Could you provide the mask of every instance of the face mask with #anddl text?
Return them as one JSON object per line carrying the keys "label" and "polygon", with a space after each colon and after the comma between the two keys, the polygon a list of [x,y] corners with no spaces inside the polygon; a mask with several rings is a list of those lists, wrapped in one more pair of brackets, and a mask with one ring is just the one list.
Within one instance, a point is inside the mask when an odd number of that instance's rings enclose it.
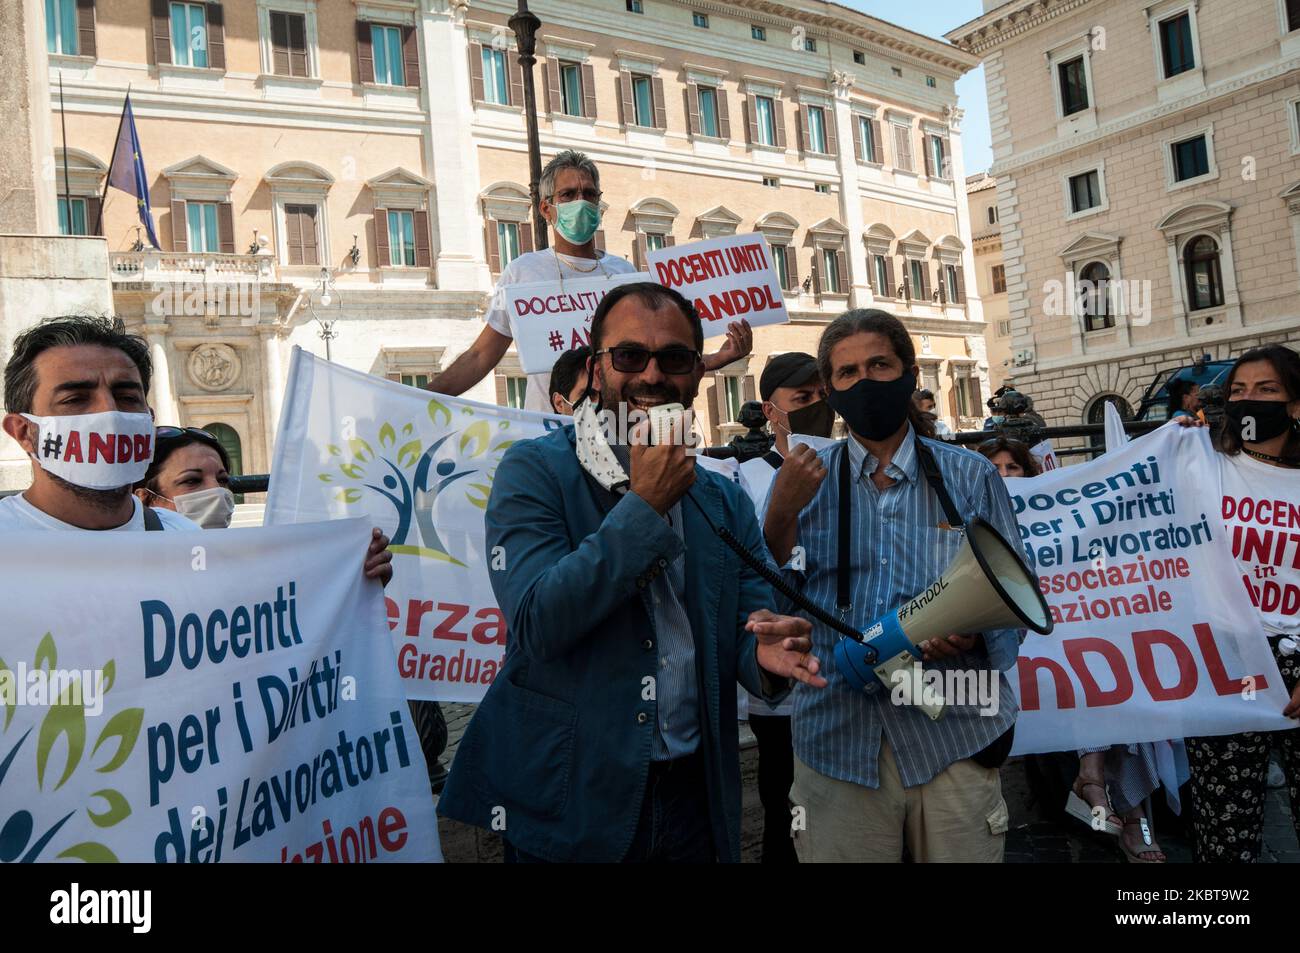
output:
{"label": "face mask with #anddl text", "polygon": [[109,411],[90,414],[55,416],[21,415],[37,426],[38,431],[31,457],[46,471],[74,485],[89,489],[104,490],[130,486],[143,478],[153,457],[154,423],[151,414]]}

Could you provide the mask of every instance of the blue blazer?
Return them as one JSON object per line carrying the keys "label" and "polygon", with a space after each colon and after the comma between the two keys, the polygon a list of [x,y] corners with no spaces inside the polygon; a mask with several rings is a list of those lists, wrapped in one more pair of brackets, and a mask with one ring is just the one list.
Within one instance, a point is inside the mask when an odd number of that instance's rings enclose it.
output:
{"label": "blue blazer", "polygon": [[[656,703],[643,697],[645,680],[655,676],[657,659],[647,585],[680,547],[675,531],[641,497],[607,492],[579,466],[572,425],[511,447],[497,469],[486,514],[486,545],[504,557],[504,568],[491,572],[493,590],[508,623],[505,661],[465,731],[438,808],[440,815],[499,832],[517,849],[554,861],[617,862],[625,855],[637,826],[652,753]],[[700,706],[700,747],[707,783],[713,836],[718,860],[738,862],[741,798],[735,682],[763,696],[754,636],[743,629],[750,612],[776,605],[771,588],[718,538],[693,504],[681,500],[685,552],[686,606],[694,639]],[[697,466],[692,494],[716,525],[729,527],[744,544],[770,562],[750,501],[739,486]],[[778,701],[789,689],[777,678],[778,691],[764,696]]]}

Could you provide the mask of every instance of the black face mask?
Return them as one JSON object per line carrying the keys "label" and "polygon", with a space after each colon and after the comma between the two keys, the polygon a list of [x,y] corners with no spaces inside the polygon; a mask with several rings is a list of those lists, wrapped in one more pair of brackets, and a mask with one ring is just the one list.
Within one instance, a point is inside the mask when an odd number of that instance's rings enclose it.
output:
{"label": "black face mask", "polygon": [[1287,401],[1247,400],[1226,401],[1225,412],[1227,425],[1247,443],[1264,442],[1282,435],[1295,424],[1287,411]]}
{"label": "black face mask", "polygon": [[789,433],[821,437],[830,437],[836,412],[824,399],[787,413]]}
{"label": "black face mask", "polygon": [[895,434],[907,419],[916,380],[911,373],[904,373],[900,378],[891,381],[861,380],[848,389],[829,391],[826,401],[845,421],[849,428],[857,435],[871,441],[881,441]]}

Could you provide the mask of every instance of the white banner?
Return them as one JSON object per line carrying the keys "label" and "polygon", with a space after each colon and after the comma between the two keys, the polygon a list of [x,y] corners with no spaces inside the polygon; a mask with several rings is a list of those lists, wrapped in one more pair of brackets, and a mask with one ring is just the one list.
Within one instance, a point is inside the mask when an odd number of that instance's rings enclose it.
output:
{"label": "white banner", "polygon": [[427,770],[384,632],[381,587],[361,576],[369,524],[352,522],[200,533],[11,533],[0,555],[6,610],[0,669],[3,729],[0,733],[0,848],[4,860],[211,862],[363,862],[440,860]]}
{"label": "white banner", "polygon": [[1088,463],[1050,471],[1036,478],[1008,480],[1023,540],[1056,624],[1050,636],[1028,633],[1012,676],[1021,708],[1015,735],[1015,754],[1296,727],[1280,713],[1289,699],[1256,613],[1240,582],[1219,516],[1221,496],[1217,462],[1205,432],[1172,425],[1129,443]]}
{"label": "white banner", "polygon": [[265,521],[269,525],[362,516],[390,536],[394,575],[385,593],[385,606],[399,670],[410,698],[478,702],[502,664],[506,640],[506,621],[496,602],[488,577],[491,554],[486,551],[483,519],[496,465],[513,442],[538,436],[563,422],[562,418],[482,404],[429,393],[326,362],[295,348],[276,443]]}
{"label": "white banner", "polygon": [[724,334],[731,321],[747,320],[752,327],[789,322],[779,279],[772,263],[770,248],[764,236],[754,233],[699,241],[680,246],[668,246],[647,254],[649,272],[658,283],[677,290],[694,303],[701,317],[706,338]]}
{"label": "white banner", "polygon": [[505,288],[506,305],[521,366],[526,373],[544,373],[550,371],[558,357],[568,350],[590,344],[591,319],[600,302],[609,291],[621,284],[650,281],[650,275],[643,273],[622,274],[510,285]]}

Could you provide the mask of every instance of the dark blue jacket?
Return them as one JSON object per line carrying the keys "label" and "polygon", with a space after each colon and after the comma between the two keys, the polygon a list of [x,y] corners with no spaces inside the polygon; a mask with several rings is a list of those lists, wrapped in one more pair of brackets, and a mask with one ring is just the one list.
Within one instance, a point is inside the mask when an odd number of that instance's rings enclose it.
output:
{"label": "dark blue jacket", "polygon": [[[679,547],[675,531],[640,497],[607,492],[581,469],[576,456],[572,425],[510,448],[497,469],[486,515],[487,547],[504,558],[504,569],[492,572],[492,587],[507,620],[508,638],[504,663],[466,729],[438,808],[442,815],[502,833],[517,849],[554,861],[614,862],[623,858],[636,830],[651,757],[656,711],[645,685],[655,675],[657,659],[647,585]],[[686,605],[694,638],[700,705],[700,737],[717,857],[724,861],[738,861],[741,800],[735,682],[762,695],[753,635],[743,629],[750,611],[775,606],[771,588],[719,539],[690,500],[681,501],[685,550]],[[697,466],[692,494],[716,525],[729,527],[743,543],[769,561],[751,503],[739,486]],[[785,680],[775,679],[781,690],[766,697],[778,699],[785,694]]]}

